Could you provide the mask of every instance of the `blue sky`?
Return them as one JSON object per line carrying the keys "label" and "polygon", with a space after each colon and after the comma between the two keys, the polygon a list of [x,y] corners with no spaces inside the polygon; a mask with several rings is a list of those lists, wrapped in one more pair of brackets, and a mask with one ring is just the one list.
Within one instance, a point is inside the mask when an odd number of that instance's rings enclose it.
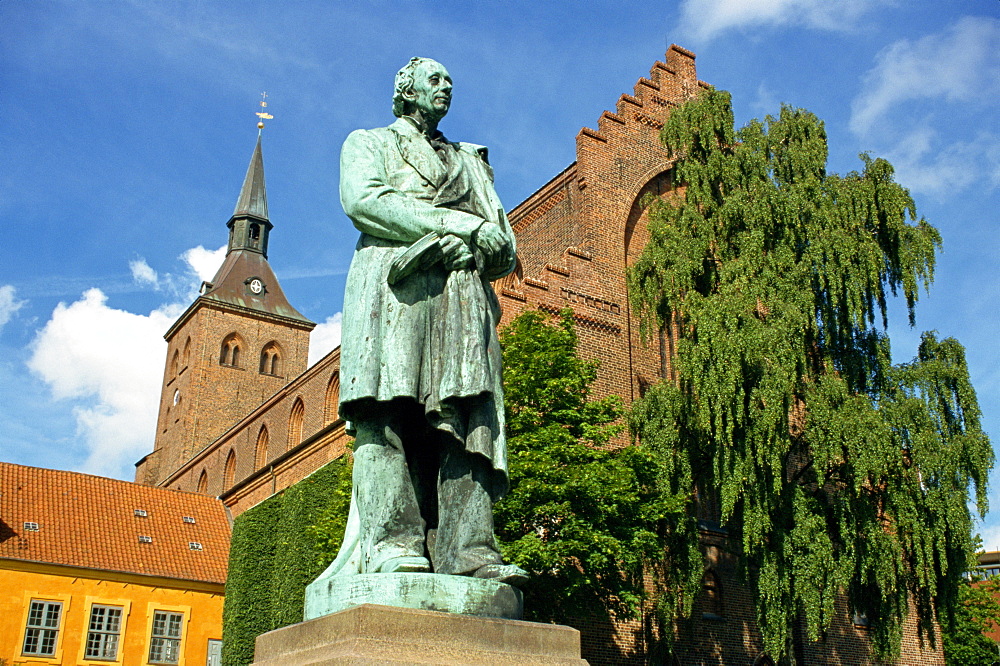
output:
{"label": "blue sky", "polygon": [[[253,145],[260,92],[266,90],[272,119],[263,133],[272,233],[269,257],[292,304],[320,325],[312,346],[322,353],[338,340],[344,277],[357,236],[337,203],[338,149],[351,129],[388,124],[393,73],[413,54],[436,58],[448,67],[456,83],[454,107],[441,127],[449,136],[490,146],[500,196],[511,208],[574,160],[575,133],[592,126],[674,42],[696,52],[699,78],[733,93],[738,123],[779,111],[781,102],[809,109],[826,121],[832,171],[857,170],[859,151],[889,158],[925,216],[945,237],[933,288],[918,304],[916,329],[908,328],[902,303],[894,303],[891,330],[896,360],[913,357],[921,330],[934,330],[965,343],[988,432],[1000,443],[1000,356],[995,352],[1000,298],[1000,112],[1000,2],[996,0],[838,0],[681,0],[677,2],[366,1],[209,2],[4,0],[0,5],[0,225],[5,233],[0,259],[0,460],[131,478],[133,462],[151,449],[165,349],[161,334],[191,300],[201,279],[212,274]],[[983,525],[986,547],[1000,550],[1000,475],[994,474],[991,501],[998,510]]]}

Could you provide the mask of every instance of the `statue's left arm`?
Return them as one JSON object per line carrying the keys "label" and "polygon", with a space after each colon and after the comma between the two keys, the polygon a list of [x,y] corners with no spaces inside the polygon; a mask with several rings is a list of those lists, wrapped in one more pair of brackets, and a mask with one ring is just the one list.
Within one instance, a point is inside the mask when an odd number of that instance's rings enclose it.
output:
{"label": "statue's left arm", "polygon": [[502,204],[495,190],[492,167],[489,165],[487,147],[462,142],[459,146],[459,151],[475,157],[473,161],[478,168],[472,169],[476,182],[476,188],[492,215],[488,221],[496,224],[484,224],[473,237],[473,241],[483,253],[485,261],[481,269],[482,276],[492,281],[499,279],[513,271],[516,265],[516,239]]}

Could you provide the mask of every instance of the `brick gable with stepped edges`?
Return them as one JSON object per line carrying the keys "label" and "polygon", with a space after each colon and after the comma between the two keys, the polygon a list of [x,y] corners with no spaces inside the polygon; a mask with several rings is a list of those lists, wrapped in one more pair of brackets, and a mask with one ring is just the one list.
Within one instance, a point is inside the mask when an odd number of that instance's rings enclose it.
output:
{"label": "brick gable with stepped edges", "polygon": [[643,204],[646,194],[661,195],[671,190],[670,173],[671,161],[658,136],[669,111],[709,86],[697,79],[694,54],[674,44],[666,53],[666,62],[655,62],[648,78],[639,78],[631,94],[621,94],[614,112],[606,111],[598,118],[597,129],[583,128],[576,137],[577,160],[513,210],[509,216],[518,239],[519,269],[496,285],[504,311],[503,325],[525,310],[539,308],[553,312],[568,307],[575,313],[582,356],[601,360],[595,395],[620,395],[628,404],[670,369],[670,340],[641,341],[637,321],[630,312],[625,281],[625,267],[641,250],[648,238]]}

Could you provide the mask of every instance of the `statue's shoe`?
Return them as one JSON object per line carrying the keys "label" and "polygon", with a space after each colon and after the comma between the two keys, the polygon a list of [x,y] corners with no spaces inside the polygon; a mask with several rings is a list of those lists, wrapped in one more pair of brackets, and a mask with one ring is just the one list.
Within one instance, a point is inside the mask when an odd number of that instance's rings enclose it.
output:
{"label": "statue's shoe", "polygon": [[528,581],[529,576],[528,572],[513,564],[489,564],[481,567],[473,573],[473,577],[495,581],[517,586],[522,585]]}
{"label": "statue's shoe", "polygon": [[428,558],[417,556],[404,556],[389,559],[382,563],[377,569],[377,573],[425,573],[431,571],[431,566]]}

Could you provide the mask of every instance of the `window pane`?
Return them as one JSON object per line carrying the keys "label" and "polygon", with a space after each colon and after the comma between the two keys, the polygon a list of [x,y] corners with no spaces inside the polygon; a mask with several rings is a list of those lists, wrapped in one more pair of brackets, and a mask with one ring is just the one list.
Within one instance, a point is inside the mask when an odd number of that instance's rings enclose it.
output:
{"label": "window pane", "polygon": [[181,623],[182,615],[175,614],[170,616],[169,621],[168,631],[167,635],[172,638],[179,638],[181,635]]}
{"label": "window pane", "polygon": [[61,611],[61,603],[31,600],[30,604],[24,640],[22,647],[22,653],[28,655],[38,655],[47,656],[54,655],[56,647]]}
{"label": "window pane", "polygon": [[120,633],[121,618],[123,610],[120,608],[111,607],[107,609],[106,630],[115,633]]}
{"label": "window pane", "polygon": [[91,609],[90,628],[87,638],[86,656],[90,658],[103,659],[115,659],[117,655],[117,649],[119,637],[122,607],[94,605]]}
{"label": "window pane", "polygon": [[179,662],[180,650],[180,640],[182,628],[183,614],[158,611],[154,613],[152,637],[150,645],[149,662],[163,664],[175,664]]}

